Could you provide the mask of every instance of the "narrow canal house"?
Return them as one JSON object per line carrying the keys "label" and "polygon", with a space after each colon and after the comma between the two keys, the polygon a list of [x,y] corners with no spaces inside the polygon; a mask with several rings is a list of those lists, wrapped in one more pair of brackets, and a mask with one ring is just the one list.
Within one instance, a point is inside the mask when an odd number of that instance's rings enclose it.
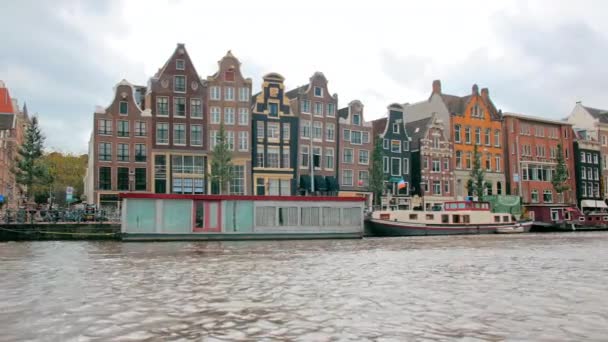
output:
{"label": "narrow canal house", "polygon": [[[252,172],[250,143],[251,139],[251,127],[250,108],[252,80],[243,76],[240,67],[241,63],[229,50],[226,55],[218,62],[219,68],[215,74],[206,78],[205,87],[208,91],[208,99],[206,103],[206,122],[209,151],[213,150],[219,136],[220,123],[224,125],[228,145],[232,153],[233,179],[229,187],[229,194],[238,195],[248,195],[252,193],[252,185],[248,176]],[[217,194],[219,190],[218,184],[211,184],[210,193]],[[210,162],[206,171],[210,172]]]}
{"label": "narrow canal house", "polygon": [[177,44],[176,48],[168,60],[149,81],[148,91],[146,95],[146,102],[152,113],[152,150],[151,157],[153,174],[152,191],[156,193],[201,194],[206,193],[205,172],[207,161],[207,144],[202,133],[206,131],[205,107],[206,99],[206,90],[193,64],[184,44]]}
{"label": "narrow canal house", "polygon": [[[574,132],[570,123],[563,121],[558,121],[512,113],[503,113],[504,156],[507,194],[519,196],[531,219],[538,222],[551,223],[565,219],[570,207],[576,204],[575,161],[573,142]],[[562,155],[569,177],[566,183],[571,188],[560,195],[555,191],[552,180],[557,168],[558,145],[562,145]]]}
{"label": "narrow canal house", "polygon": [[411,138],[411,152],[412,182],[411,187],[412,193],[423,198],[421,205],[427,210],[431,209],[433,205],[443,204],[446,201],[454,200],[453,192],[454,186],[454,176],[452,162],[452,147],[450,142],[446,139],[445,134],[446,129],[443,120],[439,119],[435,112],[430,117],[407,123],[406,128]]}
{"label": "narrow canal house", "polygon": [[587,135],[587,131],[583,130],[575,130],[576,135],[574,143],[575,174],[577,187],[577,203],[580,209],[584,212],[597,209],[603,209],[608,208],[600,191],[601,186],[600,168],[601,150],[600,143],[591,135]]}
{"label": "narrow canal house", "polygon": [[[298,116],[300,131],[297,137],[299,149],[298,165],[294,165],[297,171],[298,188],[300,192],[308,193],[314,185],[314,192],[330,193],[335,194],[338,190],[338,183],[337,179],[338,165],[337,161],[338,153],[338,141],[336,132],[338,123],[337,116],[337,108],[338,98],[337,94],[331,94],[328,88],[328,81],[322,72],[315,72],[309,80],[309,83],[286,92],[293,114]],[[311,178],[311,170],[314,177]]]}
{"label": "narrow canal house", "polygon": [[[382,141],[383,145],[383,168],[386,184],[386,193],[398,197],[406,197],[410,195],[411,173],[411,167],[410,162],[411,158],[410,143],[410,138],[406,130],[404,108],[401,104],[393,103],[387,107],[388,112],[387,117],[372,121],[374,135],[379,137]],[[402,202],[404,206],[409,206],[409,203]]]}
{"label": "narrow canal house", "polygon": [[297,171],[298,142],[296,138],[299,131],[298,118],[292,113],[287,96],[285,95],[284,78],[276,73],[270,73],[264,76],[261,92],[253,96],[252,119],[252,152],[253,168],[252,179],[255,195],[294,195],[297,187],[296,181]]}
{"label": "narrow canal house", "polygon": [[441,95],[451,115],[450,126],[454,152],[453,157],[455,180],[455,197],[460,200],[467,196],[473,195],[467,186],[474,161],[474,147],[477,145],[482,167],[485,172],[485,180],[489,185],[485,192],[488,196],[493,194],[500,195],[505,194],[505,176],[503,164],[502,115],[491,101],[488,88],[483,88],[480,93],[476,84],[474,84],[470,95],[462,97],[444,94]]}
{"label": "narrow canal house", "polygon": [[118,210],[121,204],[118,194],[122,192],[150,192],[152,188],[149,180],[151,176],[148,171],[151,165],[149,157],[151,115],[149,109],[145,109],[144,96],[147,88],[133,85],[124,79],[114,87],[114,97],[109,106],[105,107],[98,106],[95,111],[93,129],[89,143],[88,165],[84,182],[86,199],[87,203],[96,204],[109,211]]}
{"label": "narrow canal house", "polygon": [[373,195],[369,190],[369,185],[370,169],[372,161],[372,153],[374,149],[373,132],[372,123],[364,119],[364,105],[358,100],[353,100],[344,108],[338,110],[339,123],[338,138],[338,152],[339,188],[339,196],[360,196],[366,198],[368,206],[372,205]]}

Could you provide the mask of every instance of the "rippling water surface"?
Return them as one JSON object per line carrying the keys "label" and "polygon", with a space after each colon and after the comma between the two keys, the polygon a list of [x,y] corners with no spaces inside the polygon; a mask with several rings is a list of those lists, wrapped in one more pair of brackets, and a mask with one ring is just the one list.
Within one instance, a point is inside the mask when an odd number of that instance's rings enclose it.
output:
{"label": "rippling water surface", "polygon": [[314,341],[337,340],[451,340],[457,338],[472,340],[608,340],[608,232],[534,235],[396,238],[329,241],[207,242],[151,243],[87,242],[50,242],[0,243],[0,341],[40,340],[45,341],[82,340],[293,340]]}

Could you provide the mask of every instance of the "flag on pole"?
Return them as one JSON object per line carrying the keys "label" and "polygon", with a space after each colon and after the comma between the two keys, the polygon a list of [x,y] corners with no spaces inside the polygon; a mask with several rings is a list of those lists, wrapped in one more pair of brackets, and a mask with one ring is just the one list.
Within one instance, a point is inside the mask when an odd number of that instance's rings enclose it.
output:
{"label": "flag on pole", "polygon": [[405,188],[406,186],[406,182],[402,179],[398,182],[397,187],[399,190]]}

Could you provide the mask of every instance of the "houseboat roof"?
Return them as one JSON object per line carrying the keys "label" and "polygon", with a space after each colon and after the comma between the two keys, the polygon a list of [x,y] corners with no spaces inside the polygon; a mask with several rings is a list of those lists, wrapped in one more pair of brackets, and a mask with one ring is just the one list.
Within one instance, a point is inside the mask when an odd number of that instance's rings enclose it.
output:
{"label": "houseboat roof", "polygon": [[119,198],[148,199],[164,199],[187,200],[235,200],[258,201],[290,201],[313,202],[362,202],[367,199],[364,197],[346,197],[324,196],[264,196],[242,195],[202,195],[180,194],[163,194],[141,193],[119,193]]}
{"label": "houseboat roof", "polygon": [[490,211],[490,202],[483,202],[461,201],[452,201],[450,202],[444,202],[443,207],[444,211],[450,211],[469,210],[486,211]]}

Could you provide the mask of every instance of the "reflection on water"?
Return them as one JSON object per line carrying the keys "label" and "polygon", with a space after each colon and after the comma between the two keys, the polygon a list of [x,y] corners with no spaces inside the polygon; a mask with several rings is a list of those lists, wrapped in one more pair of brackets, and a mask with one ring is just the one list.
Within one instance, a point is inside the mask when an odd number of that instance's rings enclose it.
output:
{"label": "reflection on water", "polygon": [[57,242],[0,243],[0,341],[31,340],[166,340],[195,339],[240,340],[278,339],[287,340],[397,340],[466,338],[485,340],[604,340],[608,334],[608,232],[506,236],[429,237],[327,241],[188,242],[163,243]]}

